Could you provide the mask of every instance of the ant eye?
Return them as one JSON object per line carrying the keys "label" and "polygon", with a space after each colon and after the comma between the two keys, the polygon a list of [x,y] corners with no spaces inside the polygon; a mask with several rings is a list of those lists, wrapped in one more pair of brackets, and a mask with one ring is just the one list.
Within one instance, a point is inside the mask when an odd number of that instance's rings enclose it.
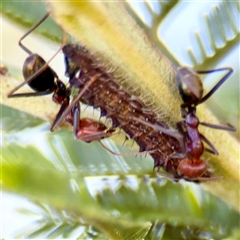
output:
{"label": "ant eye", "polygon": [[[50,67],[48,67],[43,71],[36,77],[31,81],[28,84],[33,90],[38,91],[45,91],[51,89],[53,85],[55,76],[54,76],[53,72]],[[36,54],[31,54],[25,61],[23,67],[23,75],[25,80],[26,80],[39,70],[46,64],[45,60],[38,55]]]}
{"label": "ant eye", "polygon": [[186,67],[182,67],[178,69],[177,82],[178,89],[184,103],[190,102],[195,103],[197,103],[202,97],[203,93],[203,89],[202,82],[200,78],[192,69]]}

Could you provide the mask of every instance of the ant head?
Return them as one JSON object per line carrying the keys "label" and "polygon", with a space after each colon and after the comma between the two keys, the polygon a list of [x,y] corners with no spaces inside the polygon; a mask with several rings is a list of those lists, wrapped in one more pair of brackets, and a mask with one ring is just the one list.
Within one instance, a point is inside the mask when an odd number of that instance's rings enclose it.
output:
{"label": "ant head", "polygon": [[[33,90],[38,91],[45,91],[51,89],[52,89],[55,77],[53,70],[47,65],[46,69],[44,71],[40,72],[38,76],[37,76],[27,83]],[[46,63],[44,59],[37,54],[31,54],[25,61],[23,66],[23,70],[22,70],[25,81],[29,79],[32,75],[38,71],[43,68],[43,67]]]}
{"label": "ant head", "polygon": [[[185,67],[180,67],[177,71],[177,76],[176,80],[179,91],[183,101],[182,108],[185,107],[195,107],[209,99],[214,93],[229,77],[233,72],[233,69],[228,67],[209,70],[193,71],[192,69]],[[216,72],[220,72],[222,71],[227,71],[227,72],[217,83],[204,97],[203,94],[203,89],[202,82],[198,74],[208,74]]]}
{"label": "ant head", "polygon": [[198,74],[191,69],[187,67],[180,67],[179,69],[178,67],[177,80],[176,79],[179,92],[185,106],[187,106],[196,105],[201,99],[203,95],[203,89],[202,82]]}

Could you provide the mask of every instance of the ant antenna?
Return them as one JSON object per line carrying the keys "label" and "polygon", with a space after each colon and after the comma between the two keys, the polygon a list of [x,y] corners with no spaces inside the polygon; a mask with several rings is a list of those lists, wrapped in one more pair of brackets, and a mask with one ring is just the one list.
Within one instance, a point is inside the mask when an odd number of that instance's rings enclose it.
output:
{"label": "ant antenna", "polygon": [[21,48],[30,55],[33,53],[26,47],[22,44],[22,40],[27,36],[33,31],[40,25],[49,17],[50,13],[48,12],[40,21],[33,26],[20,38],[19,43],[18,43]]}

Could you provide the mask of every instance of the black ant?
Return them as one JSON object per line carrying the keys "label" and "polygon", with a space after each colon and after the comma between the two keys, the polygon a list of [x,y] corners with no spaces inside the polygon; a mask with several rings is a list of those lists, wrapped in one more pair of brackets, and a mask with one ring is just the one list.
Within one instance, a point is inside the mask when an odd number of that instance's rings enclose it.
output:
{"label": "black ant", "polygon": [[[7,96],[10,98],[19,97],[30,97],[47,95],[53,93],[52,100],[56,103],[61,105],[60,109],[51,127],[51,132],[54,129],[58,120],[62,115],[66,108],[69,106],[71,90],[71,86],[67,87],[58,77],[54,70],[48,65],[51,60],[57,55],[64,46],[65,38],[63,38],[63,42],[61,46],[51,59],[47,62],[39,55],[31,52],[27,47],[22,44],[22,40],[27,36],[33,31],[43,22],[49,17],[49,13],[48,13],[25,34],[21,38],[19,41],[19,45],[23,50],[29,54],[23,65],[23,74],[25,81],[17,86],[13,90],[9,92]],[[80,120],[80,108],[79,104],[75,104],[71,112],[67,115],[65,120],[69,123],[74,126],[74,134],[76,138],[84,141],[89,142],[102,139],[109,136],[113,133],[113,129],[107,129],[104,124],[98,122],[92,119],[86,118]],[[19,89],[26,84],[35,91],[30,93],[14,93]]]}
{"label": "black ant", "polygon": [[[208,166],[206,162],[200,158],[204,151],[205,150],[213,154],[218,155],[218,152],[209,140],[199,132],[198,128],[199,124],[211,128],[230,131],[236,131],[235,127],[229,126],[216,125],[210,123],[200,122],[196,114],[196,107],[210,98],[213,94],[229,77],[233,72],[233,68],[221,68],[212,70],[200,71],[194,71],[191,69],[186,67],[182,67],[177,70],[177,84],[180,95],[183,101],[181,105],[181,115],[184,120],[177,122],[177,130],[173,129],[164,129],[160,126],[145,122],[139,119],[139,121],[159,131],[170,135],[179,140],[179,142],[183,141],[185,147],[183,153],[177,153],[170,157],[175,158],[182,158],[178,165],[176,179],[181,178],[181,177],[190,180],[201,180],[199,181],[219,179],[216,177],[209,177],[208,174],[204,175],[207,172]],[[203,89],[202,82],[198,74],[207,74],[221,71],[228,71],[222,79],[203,97]],[[209,149],[204,147],[203,141],[211,148]],[[180,132],[182,138],[178,137]]]}

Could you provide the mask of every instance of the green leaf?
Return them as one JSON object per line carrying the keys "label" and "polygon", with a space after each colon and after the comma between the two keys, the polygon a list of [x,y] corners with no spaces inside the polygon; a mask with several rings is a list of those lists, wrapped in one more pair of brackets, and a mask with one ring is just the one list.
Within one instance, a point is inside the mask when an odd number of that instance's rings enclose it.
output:
{"label": "green leaf", "polygon": [[[192,60],[194,68],[197,69],[205,69],[212,68],[237,46],[239,43],[240,32],[237,26],[238,22],[237,21],[236,14],[239,14],[239,10],[237,8],[238,2],[223,2],[218,5],[212,8],[209,14],[204,15],[205,24],[202,25],[202,29],[200,29],[200,33],[196,32],[195,37],[196,40],[194,50],[190,48],[188,50],[189,55]],[[210,41],[211,55],[207,49],[207,48]],[[208,37],[206,37],[203,33],[207,32]]]}

